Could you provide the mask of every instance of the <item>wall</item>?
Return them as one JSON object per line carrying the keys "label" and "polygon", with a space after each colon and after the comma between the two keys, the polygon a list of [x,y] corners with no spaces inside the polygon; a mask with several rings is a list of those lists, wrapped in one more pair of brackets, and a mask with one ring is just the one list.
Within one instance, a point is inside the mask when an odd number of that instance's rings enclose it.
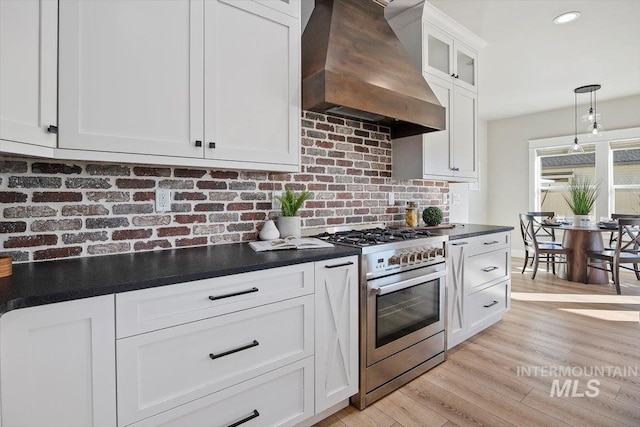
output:
{"label": "wall", "polygon": [[[529,210],[528,191],[529,186],[528,177],[528,140],[539,139],[574,134],[574,108],[571,107],[495,121],[488,122],[488,224],[515,226],[512,243],[515,255],[523,254],[523,246],[519,230],[518,214]],[[602,122],[606,130],[621,129],[640,126],[640,94],[613,100],[598,102],[598,110],[602,115]],[[572,143],[573,138],[569,137],[567,145]]]}
{"label": "wall", "polygon": [[[254,240],[265,219],[275,217],[278,213],[270,208],[272,193],[279,194],[285,187],[297,190],[309,190],[313,195],[300,212],[304,227],[380,222],[404,224],[404,209],[400,206],[388,206],[388,193],[393,191],[398,205],[404,205],[404,201],[415,200],[420,206],[439,205],[448,220],[448,209],[442,205],[443,194],[448,192],[448,183],[422,180],[391,181],[391,146],[388,129],[306,111],[302,119],[301,158],[301,173],[268,173],[196,169],[40,159],[0,157],[0,255],[10,255],[18,262],[141,251]],[[170,188],[172,192],[171,213],[155,213],[154,198],[156,188]]]}

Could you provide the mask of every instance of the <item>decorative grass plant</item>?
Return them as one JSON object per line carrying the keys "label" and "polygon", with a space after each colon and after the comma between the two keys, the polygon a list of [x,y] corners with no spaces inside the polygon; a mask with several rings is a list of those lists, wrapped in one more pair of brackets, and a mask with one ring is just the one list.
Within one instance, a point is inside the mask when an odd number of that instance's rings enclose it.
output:
{"label": "decorative grass plant", "polygon": [[283,196],[275,196],[281,205],[281,215],[287,217],[292,217],[297,215],[297,211],[303,206],[304,202],[310,198],[311,194],[305,190],[298,194],[297,194],[292,190],[286,188],[282,195]]}
{"label": "decorative grass plant", "polygon": [[600,191],[599,184],[595,183],[587,176],[581,177],[573,177],[569,179],[568,195],[563,196],[574,215],[589,215],[596,201]]}

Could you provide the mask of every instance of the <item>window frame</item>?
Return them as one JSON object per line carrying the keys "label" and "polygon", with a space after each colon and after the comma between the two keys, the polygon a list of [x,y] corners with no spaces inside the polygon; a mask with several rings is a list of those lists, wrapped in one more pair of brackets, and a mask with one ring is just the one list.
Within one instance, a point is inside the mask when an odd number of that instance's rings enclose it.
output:
{"label": "window frame", "polygon": [[[597,199],[595,210],[595,218],[610,216],[614,208],[615,194],[613,183],[613,155],[612,144],[640,139],[640,127],[612,130],[587,138],[583,134],[580,143],[595,146],[595,180],[600,183],[602,196]],[[569,148],[573,143],[574,135],[567,135],[558,137],[528,140],[529,152],[529,207],[529,211],[540,211],[540,204],[541,184],[539,178],[541,174],[541,162],[538,154],[539,150]]]}

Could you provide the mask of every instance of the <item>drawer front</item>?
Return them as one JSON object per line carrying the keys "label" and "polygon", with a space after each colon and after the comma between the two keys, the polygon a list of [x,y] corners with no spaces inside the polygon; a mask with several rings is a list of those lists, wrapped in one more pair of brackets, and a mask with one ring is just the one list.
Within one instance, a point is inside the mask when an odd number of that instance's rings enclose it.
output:
{"label": "drawer front", "polygon": [[[463,239],[468,242],[466,250],[467,255],[470,256],[491,251],[494,251],[498,249],[510,247],[510,232],[502,232],[500,233],[495,233],[472,237],[473,238]],[[457,241],[453,241],[455,244]]]}
{"label": "drawer front", "polygon": [[260,307],[119,340],[116,344],[117,360],[118,421],[120,425],[126,425],[204,396],[309,356],[313,354],[314,332],[313,313],[314,297],[310,295]]}
{"label": "drawer front", "polygon": [[509,277],[510,259],[510,253],[509,249],[502,249],[500,250],[478,254],[467,258],[464,271],[464,287],[467,294],[474,292],[497,281],[505,280]]}
{"label": "drawer front", "polygon": [[307,263],[283,267],[172,285],[116,294],[116,337],[120,338],[165,328],[270,303],[313,293],[314,289],[314,263]]}
{"label": "drawer front", "polygon": [[216,393],[146,419],[131,425],[137,427],[199,427],[228,426],[253,417],[241,425],[244,427],[275,426],[293,425],[313,415],[313,358],[309,357],[303,360],[276,370]]}
{"label": "drawer front", "polygon": [[477,327],[481,323],[491,317],[504,312],[508,309],[510,288],[510,281],[505,281],[483,290],[470,295],[468,299],[469,303],[465,309],[468,310],[468,324],[471,329]]}

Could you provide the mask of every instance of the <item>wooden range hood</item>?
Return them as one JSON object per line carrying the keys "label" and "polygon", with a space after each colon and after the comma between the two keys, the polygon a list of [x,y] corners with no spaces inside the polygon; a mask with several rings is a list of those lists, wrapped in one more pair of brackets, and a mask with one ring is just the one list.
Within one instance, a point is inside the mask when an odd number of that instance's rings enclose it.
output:
{"label": "wooden range hood", "polygon": [[439,102],[384,17],[384,7],[371,0],[316,0],[316,4],[302,37],[302,109],[332,114],[366,121],[390,127],[392,139],[426,133],[445,129],[445,109]]}

